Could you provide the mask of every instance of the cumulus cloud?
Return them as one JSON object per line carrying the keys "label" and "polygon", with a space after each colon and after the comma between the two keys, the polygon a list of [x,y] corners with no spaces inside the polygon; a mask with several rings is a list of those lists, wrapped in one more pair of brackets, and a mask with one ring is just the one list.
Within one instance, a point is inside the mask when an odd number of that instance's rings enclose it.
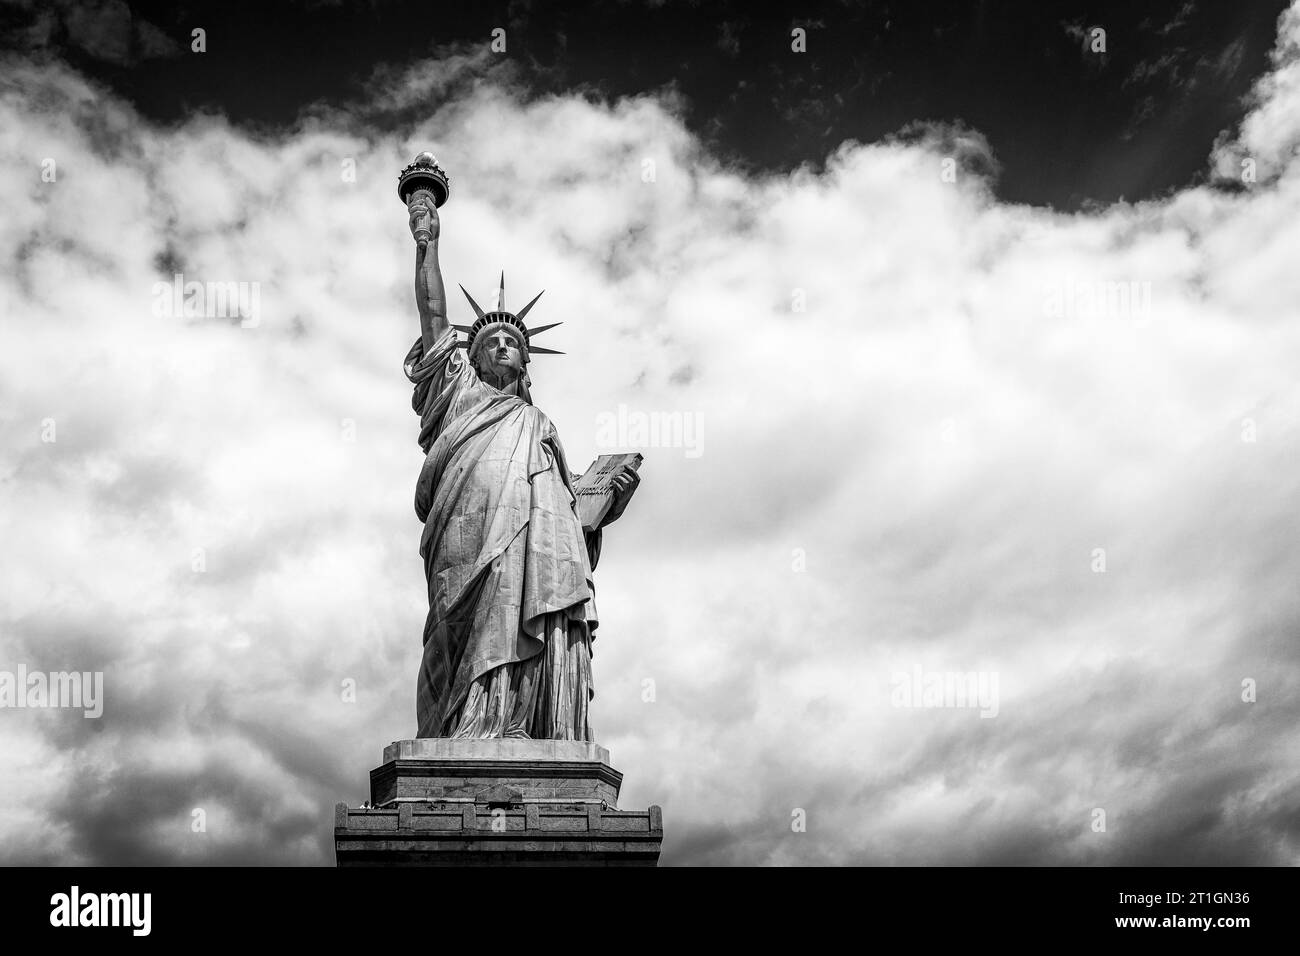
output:
{"label": "cumulus cloud", "polygon": [[1235,135],[1223,139],[1214,152],[1215,171],[1226,179],[1239,181],[1243,174],[1243,164],[1249,160],[1255,168],[1254,175],[1267,181],[1284,175],[1293,167],[1296,153],[1300,145],[1300,7],[1292,5],[1280,18],[1277,43],[1272,54],[1272,69],[1257,85],[1253,95],[1252,109]]}
{"label": "cumulus cloud", "polygon": [[[432,147],[454,179],[443,221],[443,274],[485,302],[504,268],[510,305],[547,290],[531,317],[562,322],[533,368],[534,394],[579,464],[599,453],[601,413],[683,414],[699,424],[700,448],[649,447],[637,501],[605,537],[593,725],[626,777],[622,805],[665,807],[665,863],[1296,863],[1298,659],[1295,536],[1298,423],[1300,172],[1294,154],[1300,14],[1282,18],[1276,61],[1242,127],[1206,163],[1244,149],[1268,163],[1268,175],[1238,192],[1192,187],[1163,200],[1062,215],[996,200],[996,144],[961,126],[915,126],[882,143],[844,143],[821,171],[749,177],[714,160],[663,99],[530,98],[509,75],[467,55],[375,77],[371,104],[314,110],[280,136],[246,134],[213,114],[161,129],[66,67],[10,59],[0,102],[5,219],[0,226],[0,431],[6,573],[0,580],[0,668],[104,671],[106,704],[98,722],[64,711],[0,711],[0,855],[8,862],[331,863],[331,804],[360,801],[383,744],[414,733],[414,684],[425,603],[412,496],[420,460],[401,360],[416,334],[410,242],[395,173],[418,150]],[[899,707],[897,675],[918,671],[996,674],[997,716],[966,708]],[[258,284],[258,316],[161,315],[155,286],[178,274],[195,281]]]}

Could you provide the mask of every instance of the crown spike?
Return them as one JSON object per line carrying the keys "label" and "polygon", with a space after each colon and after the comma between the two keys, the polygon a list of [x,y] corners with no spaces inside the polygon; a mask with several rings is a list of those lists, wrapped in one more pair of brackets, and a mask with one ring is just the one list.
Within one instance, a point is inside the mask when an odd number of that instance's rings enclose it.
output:
{"label": "crown spike", "polygon": [[504,273],[502,270],[500,281],[499,294],[497,311],[505,312],[504,291]]}
{"label": "crown spike", "polygon": [[562,355],[567,353],[556,350],[529,345],[528,350],[530,354],[543,354]]}
{"label": "crown spike", "polygon": [[481,308],[464,288],[463,285],[460,285],[461,290],[471,305],[478,319],[482,319],[485,314]]}
{"label": "crown spike", "polygon": [[538,301],[545,290],[542,290],[516,315],[522,321],[536,302]]}
{"label": "crown spike", "polygon": [[557,322],[546,325],[528,329],[528,334],[530,338],[548,330],[563,324],[563,322]]}

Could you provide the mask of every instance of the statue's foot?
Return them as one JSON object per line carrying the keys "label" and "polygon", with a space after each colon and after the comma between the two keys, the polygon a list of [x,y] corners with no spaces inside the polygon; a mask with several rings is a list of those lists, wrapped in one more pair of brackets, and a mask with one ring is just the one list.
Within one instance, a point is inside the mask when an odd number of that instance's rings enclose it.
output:
{"label": "statue's foot", "polygon": [[503,735],[504,739],[532,739],[530,735],[523,731],[510,731]]}

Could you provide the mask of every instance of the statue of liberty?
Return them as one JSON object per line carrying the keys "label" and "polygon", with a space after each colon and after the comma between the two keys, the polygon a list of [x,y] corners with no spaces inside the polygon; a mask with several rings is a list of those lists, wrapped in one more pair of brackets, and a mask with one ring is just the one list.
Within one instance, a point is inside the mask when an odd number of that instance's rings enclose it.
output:
{"label": "statue of liberty", "polygon": [[592,695],[592,638],[597,625],[592,572],[599,558],[602,528],[620,516],[640,481],[634,469],[622,469],[611,480],[612,504],[598,526],[585,532],[575,507],[574,480],[558,435],[549,418],[532,404],[527,367],[530,353],[560,354],[531,344],[531,337],[560,323],[529,330],[523,321],[541,293],[516,314],[506,311],[503,276],[496,310],[485,313],[466,292],[477,319],[471,327],[450,325],[438,259],[439,203],[423,188],[408,197],[410,228],[417,242],[415,288],[422,333],[406,357],[405,372],[414,385],[413,408],[420,417],[419,442],[426,455],[416,486],[415,508],[424,526],[420,546],[428,587],[429,604],[417,690],[418,737],[593,740],[587,712]]}

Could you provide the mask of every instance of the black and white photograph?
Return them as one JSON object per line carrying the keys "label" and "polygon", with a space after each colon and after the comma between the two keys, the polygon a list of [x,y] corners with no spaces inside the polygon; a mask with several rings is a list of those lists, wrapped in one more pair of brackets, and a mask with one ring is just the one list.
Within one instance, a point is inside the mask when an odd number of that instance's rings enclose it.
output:
{"label": "black and white photograph", "polygon": [[[915,0],[552,2],[2,0],[0,31],[0,879],[44,888],[10,923],[113,937],[199,938],[163,896],[173,878],[289,893],[296,877],[362,894],[370,871],[471,899],[483,868],[641,868],[582,891],[601,910],[623,880],[685,900],[712,886],[683,872],[726,869],[740,882],[833,868],[828,880],[1041,884],[1082,872],[1109,883],[1067,905],[1110,938],[1256,940],[1263,930],[1242,874],[1300,866],[1300,0]],[[552,874],[505,891],[550,907],[565,894]]]}

